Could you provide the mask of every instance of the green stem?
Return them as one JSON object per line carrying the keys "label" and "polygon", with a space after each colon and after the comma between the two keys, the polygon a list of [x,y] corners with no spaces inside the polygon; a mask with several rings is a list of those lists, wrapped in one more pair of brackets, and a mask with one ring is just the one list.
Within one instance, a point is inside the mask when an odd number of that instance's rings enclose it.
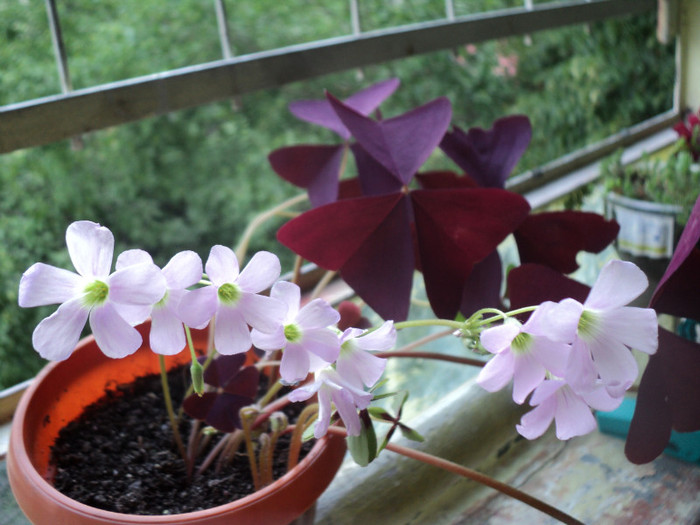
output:
{"label": "green stem", "polygon": [[268,390],[263,397],[259,400],[258,405],[262,408],[266,406],[270,402],[283,386],[281,382],[276,381]]}
{"label": "green stem", "polygon": [[443,319],[423,319],[417,320],[399,322],[394,324],[395,328],[398,330],[406,328],[414,327],[437,326],[444,326],[456,329],[460,329],[464,327],[464,323],[462,322]]}
{"label": "green stem", "polygon": [[481,367],[485,366],[486,362],[480,360],[431,352],[399,351],[389,351],[387,352],[376,352],[374,355],[381,358],[400,357],[417,358],[421,358],[446,361],[451,362],[468,365]]}
{"label": "green stem", "polygon": [[163,355],[158,355],[159,359],[161,382],[166,408],[176,444],[186,466],[186,471],[190,472],[187,453],[182,440],[173,408],[172,400],[167,378],[167,372],[165,364],[165,359]]}

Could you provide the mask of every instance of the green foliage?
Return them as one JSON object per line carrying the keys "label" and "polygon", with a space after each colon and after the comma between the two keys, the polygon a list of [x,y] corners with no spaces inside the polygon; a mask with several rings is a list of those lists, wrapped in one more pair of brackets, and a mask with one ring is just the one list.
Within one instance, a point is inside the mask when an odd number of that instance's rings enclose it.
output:
{"label": "green foliage", "polygon": [[[149,251],[161,265],[180,249],[195,249],[205,260],[213,243],[234,246],[253,214],[297,193],[297,189],[279,182],[265,159],[273,148],[298,143],[332,143],[338,140],[334,134],[292,118],[287,109],[289,101],[321,97],[325,88],[342,98],[372,83],[396,76],[403,85],[381,108],[387,118],[443,95],[453,101],[454,123],[465,129],[474,126],[489,127],[496,118],[515,112],[528,114],[533,121],[534,141],[516,172],[530,168],[670,107],[673,78],[673,49],[654,42],[653,15],[533,34],[530,40],[515,37],[353,70],[240,97],[234,102],[221,102],[85,135],[77,142],[66,141],[0,156],[0,389],[33,375],[42,363],[30,346],[33,327],[54,308],[22,309],[17,306],[17,286],[22,272],[37,260],[71,269],[63,240],[67,224],[78,219],[92,219],[112,229],[118,242],[117,251],[138,246]],[[129,0],[67,0],[58,3],[73,84],[76,89],[221,58],[213,2],[185,0],[176,3]],[[253,2],[227,2],[233,52],[242,54],[351,33],[348,2],[262,0]],[[10,104],[60,92],[43,2],[0,2],[0,104]],[[362,27],[366,30],[444,18],[444,0],[360,1]],[[517,0],[455,0],[456,15],[523,5]],[[282,219],[270,222],[253,241],[251,252],[265,248],[283,255],[273,236]],[[452,163],[438,153],[431,160],[430,167],[455,169]],[[498,60],[516,60],[516,69],[509,73]],[[290,257],[282,262],[290,269]]]}
{"label": "green foliage", "polygon": [[638,162],[628,166],[623,166],[620,151],[602,162],[601,170],[607,191],[613,191],[630,198],[666,204],[680,205],[683,209],[678,218],[680,225],[686,224],[691,211],[700,191],[700,164],[694,163],[691,154],[686,150],[682,149],[667,159],[651,159],[647,154]]}

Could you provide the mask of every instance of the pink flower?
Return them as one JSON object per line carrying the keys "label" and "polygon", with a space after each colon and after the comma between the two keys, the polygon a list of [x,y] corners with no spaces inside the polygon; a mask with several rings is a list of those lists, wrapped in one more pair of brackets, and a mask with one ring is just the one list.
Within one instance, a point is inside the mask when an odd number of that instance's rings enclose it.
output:
{"label": "pink flower", "polygon": [[340,342],[337,332],[333,327],[340,319],[338,312],[322,299],[315,299],[300,309],[301,294],[299,287],[292,283],[282,281],[275,284],[271,291],[271,297],[281,301],[287,308],[286,314],[276,328],[266,333],[254,328],[251,333],[253,342],[258,349],[269,351],[283,350],[280,368],[280,374],[283,381],[289,384],[294,384],[304,379],[309,372],[319,370],[336,360],[340,351]]}
{"label": "pink flower", "polygon": [[622,403],[622,397],[612,398],[599,383],[587,393],[582,395],[577,394],[562,379],[547,379],[534,392],[529,404],[536,407],[522,417],[521,423],[515,427],[521,435],[528,439],[534,439],[542,435],[554,419],[557,439],[564,440],[589,433],[596,428],[596,422],[590,408],[607,411],[614,410]]}
{"label": "pink flower", "polygon": [[189,326],[196,328],[203,328],[214,318],[214,343],[217,351],[225,356],[245,352],[252,346],[249,325],[262,332],[269,332],[276,329],[284,315],[285,305],[276,299],[261,295],[280,275],[280,264],[276,255],[262,251],[255,254],[245,268],[239,272],[239,263],[233,251],[227,247],[216,245],[211,250],[205,268],[212,285],[200,288],[187,292],[180,302],[178,310],[179,317]]}
{"label": "pink flower", "polygon": [[[152,306],[136,308],[119,308],[120,314],[127,319],[131,319],[138,324],[151,314],[150,346],[154,352],[165,355],[172,355],[181,351],[186,345],[186,339],[182,321],[179,316],[178,311],[179,304],[189,287],[194,285],[202,279],[202,263],[200,258],[194,251],[184,251],[174,255],[161,272],[166,281],[167,290],[161,300]],[[127,250],[118,257],[116,265],[117,269],[145,262],[153,262],[151,256],[143,250]]]}
{"label": "pink flower", "polygon": [[332,413],[331,401],[335,406],[346,427],[348,436],[358,436],[361,431],[361,424],[357,410],[366,409],[373,397],[371,393],[363,391],[333,368],[327,367],[317,372],[315,382],[293,390],[287,397],[292,401],[304,401],[310,398],[313,394],[318,393],[319,412],[317,421],[314,427],[314,435],[317,439],[325,435],[329,426]]}
{"label": "pink flower", "polygon": [[511,318],[501,325],[485,330],[480,337],[481,343],[487,350],[496,355],[481,369],[476,381],[487,391],[494,392],[501,389],[512,379],[513,383],[513,400],[521,405],[527,396],[545,379],[547,370],[556,375],[563,375],[571,348],[566,340],[566,331],[562,332],[561,327],[551,322],[547,315],[550,310],[557,307],[556,303],[546,302],[539,306],[524,325]]}
{"label": "pink flower", "polygon": [[372,351],[385,351],[391,349],[396,344],[396,331],[392,321],[386,321],[377,329],[368,333],[365,329],[349,328],[344,331],[340,340],[341,347],[339,356],[336,361],[336,368],[339,374],[353,384],[361,388],[363,384],[369,388],[373,386],[383,374],[386,364],[386,359],[380,358],[370,353]]}
{"label": "pink flower", "polygon": [[30,307],[60,303],[59,309],[36,326],[33,335],[33,346],[43,358],[59,361],[68,358],[72,352],[88,319],[97,343],[104,354],[113,358],[120,358],[135,352],[142,344],[142,337],[120,313],[120,309],[149,307],[163,298],[166,287],[166,282],[158,267],[148,262],[126,266],[110,274],[114,244],[113,235],[108,229],[90,221],[79,221],[71,224],[66,231],[66,242],[69,254],[77,273],[41,263],[34,264],[23,274],[19,288],[19,306]]}
{"label": "pink flower", "polygon": [[655,311],[651,309],[624,306],[644,292],[648,284],[647,278],[641,270],[633,264],[625,261],[613,260],[604,266],[583,305],[572,299],[564,299],[555,313],[561,319],[567,319],[574,332],[571,357],[564,376],[575,391],[583,394],[594,385],[599,377],[610,395],[619,398],[633,384],[638,374],[638,368],[630,348],[654,355],[658,345],[658,323]]}

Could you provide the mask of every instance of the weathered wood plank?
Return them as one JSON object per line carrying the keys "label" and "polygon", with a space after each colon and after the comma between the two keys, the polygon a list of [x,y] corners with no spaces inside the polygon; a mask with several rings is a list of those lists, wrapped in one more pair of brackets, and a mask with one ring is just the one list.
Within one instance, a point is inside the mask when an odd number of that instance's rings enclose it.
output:
{"label": "weathered wood plank", "polygon": [[237,57],[98,86],[73,92],[0,107],[0,153],[48,143],[100,129],[224,99],[258,90],[270,88],[335,72],[446,49],[465,44],[536,32],[541,30],[647,11],[656,7],[656,0],[576,0],[572,2],[536,5],[532,10],[518,8],[442,21],[424,23],[326,40]]}

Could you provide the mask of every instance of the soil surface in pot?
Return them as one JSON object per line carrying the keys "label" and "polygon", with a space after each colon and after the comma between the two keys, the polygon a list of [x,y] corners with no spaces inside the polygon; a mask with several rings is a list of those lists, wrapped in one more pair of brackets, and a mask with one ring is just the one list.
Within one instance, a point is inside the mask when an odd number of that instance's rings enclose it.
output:
{"label": "soil surface in pot", "polygon": [[[231,463],[217,472],[213,465],[188,482],[184,463],[175,446],[164,403],[159,374],[140,378],[132,384],[120,386],[86,409],[82,416],[62,429],[52,449],[52,464],[55,469],[54,487],[72,499],[97,508],[127,514],[154,515],[192,512],[225,504],[254,492],[247,456],[239,453]],[[169,380],[174,406],[179,407],[189,381],[187,367],[170,371]],[[276,447],[273,473],[275,480],[285,473],[289,435],[281,436]],[[291,404],[284,410],[293,422],[303,406]],[[183,440],[189,435],[192,421],[185,416],[181,426]],[[301,455],[305,455],[314,443],[306,442]],[[199,454],[198,464],[207,455]],[[212,438],[209,447],[217,442]]]}

